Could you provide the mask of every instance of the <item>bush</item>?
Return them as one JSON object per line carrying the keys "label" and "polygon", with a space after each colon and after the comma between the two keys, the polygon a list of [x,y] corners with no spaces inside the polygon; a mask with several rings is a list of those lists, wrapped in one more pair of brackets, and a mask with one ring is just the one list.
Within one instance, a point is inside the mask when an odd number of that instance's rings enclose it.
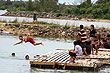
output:
{"label": "bush", "polygon": [[72,9],[67,7],[67,8],[64,9],[64,13],[67,14],[71,14],[72,13]]}
{"label": "bush", "polygon": [[67,29],[66,30],[70,28],[70,26],[69,25],[65,25],[63,28],[63,29]]}
{"label": "bush", "polygon": [[60,13],[56,13],[56,17],[62,16],[62,14]]}
{"label": "bush", "polygon": [[79,16],[78,18],[80,21],[83,17],[84,16]]}
{"label": "bush", "polygon": [[103,18],[106,19],[110,19],[110,14],[105,14]]}

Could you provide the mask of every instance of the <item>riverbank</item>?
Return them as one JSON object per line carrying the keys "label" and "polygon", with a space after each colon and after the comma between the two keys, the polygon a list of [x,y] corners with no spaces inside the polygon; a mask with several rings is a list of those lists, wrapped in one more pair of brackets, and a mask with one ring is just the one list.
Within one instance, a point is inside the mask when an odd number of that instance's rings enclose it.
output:
{"label": "riverbank", "polygon": [[[19,23],[2,23],[1,21],[0,26],[0,31],[1,29],[5,31],[6,31],[15,35],[24,35],[24,36],[28,35],[40,37],[45,37],[60,38],[65,38],[72,39],[76,38],[76,36],[79,31],[79,27],[74,26],[70,26],[66,25],[65,26],[61,25],[50,25],[36,24],[31,24],[21,23],[23,24]],[[101,38],[105,38],[108,33],[110,33],[110,29],[102,28],[96,28],[97,33],[101,35]],[[89,27],[86,26],[85,28],[88,36],[89,36]]]}
{"label": "riverbank", "polygon": [[[73,15],[64,15],[56,14],[41,12],[43,13],[40,13],[36,16],[39,18],[43,18],[56,19],[62,19],[71,20],[75,20],[88,21],[101,22],[110,22],[110,20],[99,19],[95,19],[81,18],[80,17]],[[17,12],[8,12],[2,15],[3,16],[9,16],[22,17],[27,17],[32,18],[33,17],[33,13]]]}

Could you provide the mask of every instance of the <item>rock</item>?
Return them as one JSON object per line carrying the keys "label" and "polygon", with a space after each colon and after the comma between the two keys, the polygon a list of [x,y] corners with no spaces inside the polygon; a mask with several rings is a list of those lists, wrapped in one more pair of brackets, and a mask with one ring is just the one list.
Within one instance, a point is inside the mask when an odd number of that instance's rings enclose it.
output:
{"label": "rock", "polygon": [[[44,37],[48,37],[61,38],[72,38],[72,39],[76,37],[76,36],[79,31],[79,27],[70,27],[69,29],[65,29],[64,31],[63,26],[50,26],[38,25],[34,25],[20,24],[4,24],[4,28],[3,26],[0,26],[0,30],[1,29],[11,32],[9,33],[13,33],[15,35],[25,35],[25,36],[29,34],[32,36]],[[106,37],[109,32],[110,34],[110,30],[108,29],[96,29],[97,32],[99,32],[97,33],[101,35],[101,38],[105,38]],[[88,30],[90,29],[86,28],[87,35],[89,36],[90,31]],[[106,32],[108,33],[105,33]]]}

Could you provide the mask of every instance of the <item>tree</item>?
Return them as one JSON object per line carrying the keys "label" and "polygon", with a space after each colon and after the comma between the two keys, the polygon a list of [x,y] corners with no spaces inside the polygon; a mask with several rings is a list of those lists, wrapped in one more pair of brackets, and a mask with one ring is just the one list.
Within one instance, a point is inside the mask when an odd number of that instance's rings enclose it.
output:
{"label": "tree", "polygon": [[28,11],[32,11],[33,9],[33,4],[32,0],[29,0],[27,3],[27,9]]}
{"label": "tree", "polygon": [[87,0],[87,2],[90,6],[91,4],[91,0]]}
{"label": "tree", "polygon": [[71,14],[72,10],[72,9],[67,7],[67,8],[64,9],[64,13],[69,14]]}
{"label": "tree", "polygon": [[7,0],[6,5],[11,5],[13,3],[9,0]]}

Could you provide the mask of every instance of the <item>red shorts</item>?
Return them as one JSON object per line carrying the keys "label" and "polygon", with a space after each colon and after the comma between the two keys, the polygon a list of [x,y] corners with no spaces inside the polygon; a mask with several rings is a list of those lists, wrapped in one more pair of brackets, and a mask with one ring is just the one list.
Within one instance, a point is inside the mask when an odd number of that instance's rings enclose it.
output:
{"label": "red shorts", "polygon": [[29,42],[33,44],[36,42],[32,39],[32,38],[28,36],[27,38],[27,42]]}

